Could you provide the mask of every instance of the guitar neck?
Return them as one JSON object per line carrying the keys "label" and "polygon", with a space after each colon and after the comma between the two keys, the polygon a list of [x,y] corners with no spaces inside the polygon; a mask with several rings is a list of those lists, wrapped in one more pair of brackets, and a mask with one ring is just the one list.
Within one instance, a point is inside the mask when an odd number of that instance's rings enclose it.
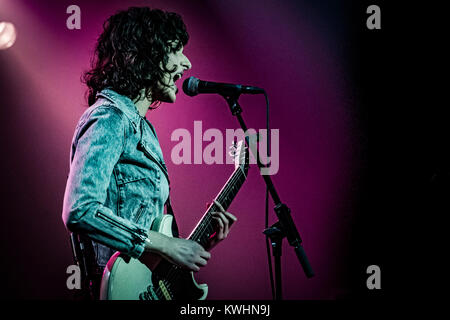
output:
{"label": "guitar neck", "polygon": [[[237,168],[229,178],[225,184],[222,189],[216,197],[215,200],[220,203],[225,210],[229,207],[246,179],[246,175],[244,173],[241,168]],[[210,238],[215,232],[215,228],[212,217],[212,212],[220,211],[218,207],[213,203],[208,209],[205,213],[202,218],[194,229],[194,230],[188,238],[189,239],[197,242],[205,247],[208,243]]]}

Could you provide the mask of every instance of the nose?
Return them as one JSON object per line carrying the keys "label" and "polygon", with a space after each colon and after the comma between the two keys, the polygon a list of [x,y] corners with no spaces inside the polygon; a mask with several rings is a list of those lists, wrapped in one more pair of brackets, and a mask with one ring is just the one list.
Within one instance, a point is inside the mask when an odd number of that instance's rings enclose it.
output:
{"label": "nose", "polygon": [[183,54],[183,59],[181,61],[181,66],[182,66],[184,70],[188,70],[191,69],[192,65],[188,58],[184,55]]}

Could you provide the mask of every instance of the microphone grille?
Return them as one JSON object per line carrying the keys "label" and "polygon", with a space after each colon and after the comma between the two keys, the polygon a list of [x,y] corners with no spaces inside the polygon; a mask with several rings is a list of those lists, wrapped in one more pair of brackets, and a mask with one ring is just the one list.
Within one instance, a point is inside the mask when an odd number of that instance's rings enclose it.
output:
{"label": "microphone grille", "polygon": [[183,82],[183,90],[186,95],[190,96],[194,96],[198,94],[198,89],[199,79],[192,76],[191,76]]}

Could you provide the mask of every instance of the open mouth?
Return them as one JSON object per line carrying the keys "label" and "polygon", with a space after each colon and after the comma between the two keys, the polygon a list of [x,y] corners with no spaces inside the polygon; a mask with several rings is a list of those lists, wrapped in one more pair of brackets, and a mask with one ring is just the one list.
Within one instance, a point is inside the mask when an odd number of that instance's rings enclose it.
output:
{"label": "open mouth", "polygon": [[180,73],[178,73],[173,76],[173,81],[174,83],[179,80],[182,76],[182,74]]}
{"label": "open mouth", "polygon": [[180,80],[183,74],[181,73],[176,73],[173,77],[173,85],[175,89],[175,94],[177,94],[179,90],[178,89],[178,88],[175,83],[177,80],[178,82],[179,78]]}

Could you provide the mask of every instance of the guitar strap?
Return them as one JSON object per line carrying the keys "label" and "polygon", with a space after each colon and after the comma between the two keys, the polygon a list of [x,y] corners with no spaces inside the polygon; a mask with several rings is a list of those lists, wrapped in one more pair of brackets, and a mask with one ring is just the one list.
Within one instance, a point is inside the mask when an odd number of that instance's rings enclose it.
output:
{"label": "guitar strap", "polygon": [[[168,174],[168,170],[164,162],[165,161],[158,161],[162,159],[156,159],[157,164],[164,169],[161,171],[165,174],[168,181],[169,187],[169,195],[167,200],[165,204],[166,210],[166,214],[169,214],[173,216],[172,231],[173,236],[175,237],[179,237],[179,232],[174,213],[171,205],[170,198],[170,180]],[[141,118],[148,124],[152,131],[157,140],[157,136],[154,128],[150,121],[145,117]]]}
{"label": "guitar strap", "polygon": [[179,232],[175,217],[172,206],[171,207],[170,197],[170,193],[165,204],[166,208],[166,214],[169,214],[173,216],[172,231],[173,236],[178,238],[179,236]]}

